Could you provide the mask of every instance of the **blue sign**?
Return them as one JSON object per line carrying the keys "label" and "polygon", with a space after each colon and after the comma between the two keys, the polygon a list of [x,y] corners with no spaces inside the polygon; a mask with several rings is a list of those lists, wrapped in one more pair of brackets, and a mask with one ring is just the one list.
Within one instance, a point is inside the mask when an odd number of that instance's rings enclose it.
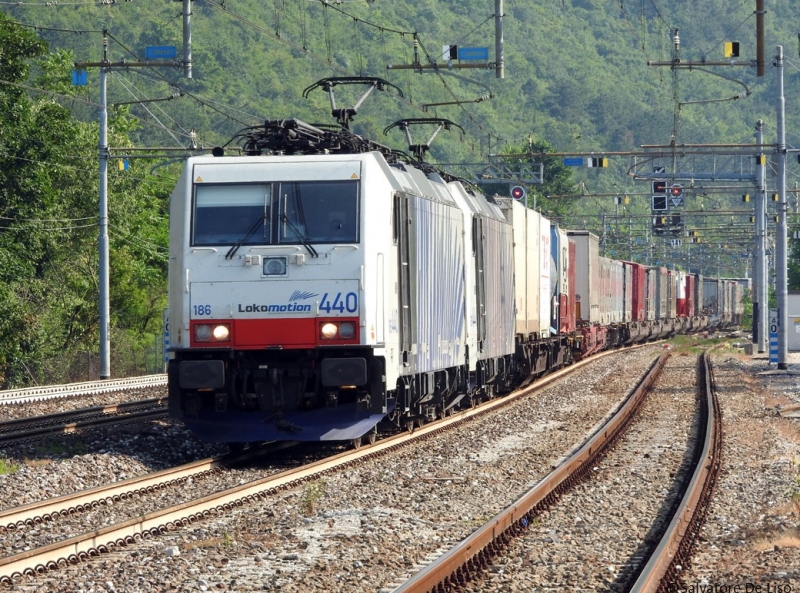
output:
{"label": "blue sign", "polygon": [[88,84],[88,72],[85,70],[72,70],[72,86],[82,86]]}
{"label": "blue sign", "polygon": [[778,309],[769,309],[768,321],[769,325],[769,363],[778,363],[779,355],[778,334],[779,322]]}
{"label": "blue sign", "polygon": [[145,60],[158,60],[160,59],[165,60],[174,59],[177,54],[176,46],[148,46],[145,50]]}
{"label": "blue sign", "polygon": [[563,158],[563,166],[584,166],[584,159],[581,157],[572,157],[570,158]]}
{"label": "blue sign", "polygon": [[458,60],[483,60],[485,61],[489,59],[489,54],[488,47],[468,47],[464,48],[460,47],[457,50]]}

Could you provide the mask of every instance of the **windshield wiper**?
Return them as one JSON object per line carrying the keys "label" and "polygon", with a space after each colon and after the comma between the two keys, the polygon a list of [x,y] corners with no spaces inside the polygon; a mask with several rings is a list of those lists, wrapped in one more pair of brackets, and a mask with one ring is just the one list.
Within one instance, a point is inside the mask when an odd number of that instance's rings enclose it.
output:
{"label": "windshield wiper", "polygon": [[282,214],[282,221],[286,223],[289,228],[295,235],[299,239],[301,243],[307,250],[312,257],[316,258],[318,257],[318,253],[314,248],[309,241],[307,236],[300,232],[298,228],[291,222],[286,214]]}
{"label": "windshield wiper", "polygon": [[244,236],[232,246],[226,254],[224,259],[232,259],[238,250],[251,236],[258,228],[267,217],[263,215],[258,218]]}

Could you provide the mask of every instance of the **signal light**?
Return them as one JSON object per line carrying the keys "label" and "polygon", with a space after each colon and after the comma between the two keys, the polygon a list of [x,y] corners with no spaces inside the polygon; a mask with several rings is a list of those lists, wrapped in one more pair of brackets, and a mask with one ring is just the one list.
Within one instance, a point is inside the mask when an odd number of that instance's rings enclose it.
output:
{"label": "signal light", "polygon": [[666,194],[666,181],[652,181],[652,194]]}
{"label": "signal light", "polygon": [[675,198],[678,198],[683,196],[683,187],[679,184],[673,184],[670,189],[670,195]]}
{"label": "signal light", "polygon": [[652,211],[663,211],[668,209],[667,200],[666,195],[652,195]]}
{"label": "signal light", "polygon": [[510,197],[516,200],[525,200],[527,193],[524,187],[520,186],[515,186],[510,189]]}
{"label": "signal light", "polygon": [[740,46],[739,42],[724,42],[724,55],[726,58],[735,57],[739,57]]}

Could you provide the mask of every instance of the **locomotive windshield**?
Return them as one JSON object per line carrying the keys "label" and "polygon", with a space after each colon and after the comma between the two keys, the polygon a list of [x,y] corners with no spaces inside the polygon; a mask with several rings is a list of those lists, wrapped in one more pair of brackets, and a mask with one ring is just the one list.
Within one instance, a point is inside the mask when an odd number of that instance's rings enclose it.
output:
{"label": "locomotive windshield", "polygon": [[357,194],[358,184],[354,181],[343,181],[339,182],[293,182],[280,184],[280,229],[278,239],[280,243],[321,243],[342,242],[353,243],[358,241],[358,198]]}
{"label": "locomotive windshield", "polygon": [[257,184],[196,184],[192,245],[258,245],[281,244],[354,243],[358,241],[359,213],[358,192],[359,186],[356,180],[340,181],[312,181]]}
{"label": "locomotive windshield", "polygon": [[193,245],[230,245],[239,242],[243,244],[270,244],[271,225],[269,216],[271,197],[271,184],[238,184],[236,185],[196,185],[193,237]]}

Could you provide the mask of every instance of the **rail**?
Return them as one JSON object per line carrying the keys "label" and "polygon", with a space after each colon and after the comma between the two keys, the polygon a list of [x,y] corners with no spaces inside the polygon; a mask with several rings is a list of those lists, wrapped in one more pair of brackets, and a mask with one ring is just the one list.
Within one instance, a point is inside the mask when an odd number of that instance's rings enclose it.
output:
{"label": "rail", "polygon": [[142,388],[162,386],[167,384],[167,378],[165,374],[160,374],[110,380],[100,380],[87,382],[8,390],[0,391],[0,405],[16,404],[34,401],[81,395],[97,394],[136,388]]}
{"label": "rail", "polygon": [[631,589],[631,593],[645,593],[666,592],[671,583],[675,583],[679,577],[677,566],[686,566],[691,557],[691,551],[705,517],[721,465],[722,439],[721,411],[714,387],[713,374],[708,352],[702,357],[701,387],[704,391],[702,415],[705,421],[704,439],[702,449],[697,457],[694,473],[680,504],[659,543]]}
{"label": "rail", "polygon": [[[165,508],[38,548],[28,550],[0,559],[0,586],[8,586],[27,576],[41,574],[69,564],[74,564],[152,536],[179,528],[218,513],[222,513],[321,477],[329,473],[368,459],[375,459],[387,453],[435,436],[451,427],[460,425],[472,419],[509,405],[518,398],[540,389],[615,351],[608,351],[555,372],[540,379],[535,383],[511,395],[491,400],[476,408],[464,410],[434,423],[423,426],[411,433],[401,433],[356,450],[348,451],[304,466],[250,482],[171,507]],[[55,512],[52,508],[46,510],[42,507],[27,511],[35,516],[23,518],[24,522]],[[16,523],[20,518],[4,516],[6,523]]]}
{"label": "rail", "polygon": [[394,590],[397,593],[447,590],[451,587],[463,587],[470,574],[486,567],[491,559],[531,522],[537,514],[549,506],[590,471],[596,459],[609,447],[630,421],[669,357],[668,352],[660,356],[627,400],[613,417],[580,448],[518,500],[495,516],[466,539],[455,546]]}

